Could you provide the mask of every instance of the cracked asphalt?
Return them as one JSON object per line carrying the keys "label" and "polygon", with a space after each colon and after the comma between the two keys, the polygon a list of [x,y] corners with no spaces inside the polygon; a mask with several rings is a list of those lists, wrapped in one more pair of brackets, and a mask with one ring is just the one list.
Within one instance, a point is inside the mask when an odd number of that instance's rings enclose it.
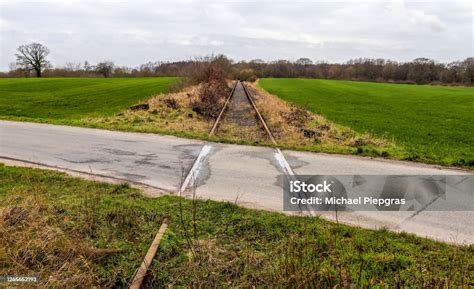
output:
{"label": "cracked asphalt", "polygon": [[[203,141],[151,134],[132,133],[54,125],[7,121],[0,121],[0,162],[10,159],[36,163],[61,169],[90,173],[147,185],[175,193],[203,147]],[[275,157],[275,150],[271,148],[210,143],[211,150],[203,159],[195,185],[197,197],[235,202],[243,206],[283,212],[283,171]],[[338,221],[368,228],[377,228],[384,227],[396,231],[404,231],[452,243],[474,243],[474,213],[470,211],[448,212],[425,211],[415,216],[410,212],[338,212]],[[471,172],[412,163],[316,153],[289,151],[282,151],[296,174],[331,174],[335,175],[354,174],[378,175],[382,174],[403,175],[415,175],[472,174]],[[336,220],[335,212],[318,212],[317,214],[331,220]],[[184,193],[190,195],[192,190]]]}

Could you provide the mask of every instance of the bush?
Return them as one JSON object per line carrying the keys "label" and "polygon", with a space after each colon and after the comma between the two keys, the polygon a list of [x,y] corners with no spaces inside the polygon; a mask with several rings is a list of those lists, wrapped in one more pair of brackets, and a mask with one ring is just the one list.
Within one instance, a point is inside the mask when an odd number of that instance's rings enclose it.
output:
{"label": "bush", "polygon": [[259,78],[255,75],[250,76],[247,80],[249,82],[254,82]]}
{"label": "bush", "polygon": [[192,77],[194,82],[201,85],[198,94],[198,98],[191,103],[191,109],[206,119],[215,119],[220,112],[224,101],[230,90],[227,84],[227,74],[226,69],[231,65],[228,59],[222,56],[209,58],[208,62],[202,62],[200,67],[195,72]]}
{"label": "bush", "polygon": [[252,69],[244,69],[240,71],[239,70],[238,78],[242,81],[244,81],[253,82],[257,80],[257,77],[255,71]]}
{"label": "bush", "polygon": [[209,83],[225,81],[228,77],[228,71],[230,70],[231,62],[225,56],[219,55],[221,56],[211,56],[204,59],[200,59],[195,62],[189,76],[190,80],[195,84],[205,83]]}
{"label": "bush", "polygon": [[213,119],[217,118],[222,108],[223,103],[225,99],[229,92],[229,88],[225,82],[219,81],[213,81],[215,82],[205,83],[200,87],[198,95],[198,99],[191,103],[192,110],[202,116],[206,119]]}

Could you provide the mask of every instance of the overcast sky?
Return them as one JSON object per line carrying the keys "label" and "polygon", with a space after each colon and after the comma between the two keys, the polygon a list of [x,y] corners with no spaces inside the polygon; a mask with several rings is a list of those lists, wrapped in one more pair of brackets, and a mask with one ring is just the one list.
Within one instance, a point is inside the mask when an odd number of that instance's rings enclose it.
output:
{"label": "overcast sky", "polygon": [[379,57],[405,61],[424,56],[443,62],[462,59],[473,55],[473,5],[471,0],[431,1],[392,0],[368,1],[287,1],[189,1],[64,1],[38,1],[0,0],[0,42],[1,48],[0,70],[7,70],[9,63],[14,61],[15,50],[19,45],[32,42],[41,42],[50,48],[50,60],[56,67],[68,62],[82,62],[86,60],[92,63],[104,60],[111,60],[120,65],[136,66],[147,61],[167,61],[187,59],[212,53],[223,53],[236,60],[261,58],[265,60],[288,59],[295,60],[300,57],[333,62],[340,62],[359,57]]}

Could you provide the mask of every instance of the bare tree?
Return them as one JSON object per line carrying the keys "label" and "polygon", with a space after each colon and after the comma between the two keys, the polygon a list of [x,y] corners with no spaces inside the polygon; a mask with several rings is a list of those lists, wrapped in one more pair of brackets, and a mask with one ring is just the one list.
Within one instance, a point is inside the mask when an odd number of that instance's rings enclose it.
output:
{"label": "bare tree", "polygon": [[469,85],[474,83],[474,57],[467,57],[463,63],[464,69],[463,77],[464,79],[464,83],[469,84]]}
{"label": "bare tree", "polygon": [[86,60],[84,63],[83,68],[85,72],[89,72],[90,71],[95,69],[90,65],[88,61]]}
{"label": "bare tree", "polygon": [[436,63],[432,60],[427,58],[421,57],[413,60],[409,65],[409,70],[407,76],[407,78],[416,82],[417,83],[428,83],[435,80],[434,69]]}
{"label": "bare tree", "polygon": [[264,60],[260,59],[254,59],[252,60],[248,63],[257,64],[264,64],[265,62]]}
{"label": "bare tree", "polygon": [[313,62],[308,58],[299,58],[295,63],[299,65],[302,65],[307,66],[313,64]]}
{"label": "bare tree", "polygon": [[81,70],[82,69],[82,65],[81,63],[71,62],[66,62],[64,66],[64,70],[71,72],[76,72]]}
{"label": "bare tree", "polygon": [[103,61],[105,62],[101,62],[96,65],[96,71],[101,74],[105,77],[107,77],[111,76],[114,69],[114,63],[111,61]]}
{"label": "bare tree", "polygon": [[43,69],[47,68],[49,65],[49,61],[45,60],[50,51],[47,47],[39,43],[30,43],[32,44],[22,45],[16,49],[19,53],[15,54],[17,63],[18,66],[24,69],[29,71],[34,70],[37,77],[41,77],[41,73]]}

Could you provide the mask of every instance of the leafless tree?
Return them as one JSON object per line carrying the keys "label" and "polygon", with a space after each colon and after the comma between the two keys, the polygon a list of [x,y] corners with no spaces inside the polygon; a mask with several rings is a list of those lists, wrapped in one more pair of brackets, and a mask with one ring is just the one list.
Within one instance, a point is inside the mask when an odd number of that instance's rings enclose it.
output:
{"label": "leafless tree", "polygon": [[39,43],[30,43],[32,44],[22,45],[16,49],[19,53],[15,54],[17,63],[18,66],[24,69],[29,71],[34,70],[37,77],[41,77],[42,70],[48,67],[50,63],[46,59],[50,51],[47,47]]}
{"label": "leafless tree", "polygon": [[114,69],[114,63],[111,61],[103,61],[105,62],[101,62],[96,65],[96,71],[101,74],[105,77],[107,77],[111,76]]}
{"label": "leafless tree", "polygon": [[468,57],[463,63],[464,68],[464,72],[463,79],[464,77],[464,82],[468,84],[473,84],[474,82],[474,57]]}
{"label": "leafless tree", "polygon": [[66,62],[64,66],[64,70],[71,72],[81,71],[80,70],[82,69],[82,65],[81,63],[71,62]]}
{"label": "leafless tree", "polygon": [[313,62],[308,58],[299,58],[295,63],[299,65],[303,65],[305,66],[313,64]]}
{"label": "leafless tree", "polygon": [[94,66],[93,68],[87,60],[86,60],[83,65],[83,70],[86,72],[88,72],[94,69]]}
{"label": "leafless tree", "polygon": [[252,60],[248,63],[257,64],[265,64],[265,61],[261,59],[254,59]]}

